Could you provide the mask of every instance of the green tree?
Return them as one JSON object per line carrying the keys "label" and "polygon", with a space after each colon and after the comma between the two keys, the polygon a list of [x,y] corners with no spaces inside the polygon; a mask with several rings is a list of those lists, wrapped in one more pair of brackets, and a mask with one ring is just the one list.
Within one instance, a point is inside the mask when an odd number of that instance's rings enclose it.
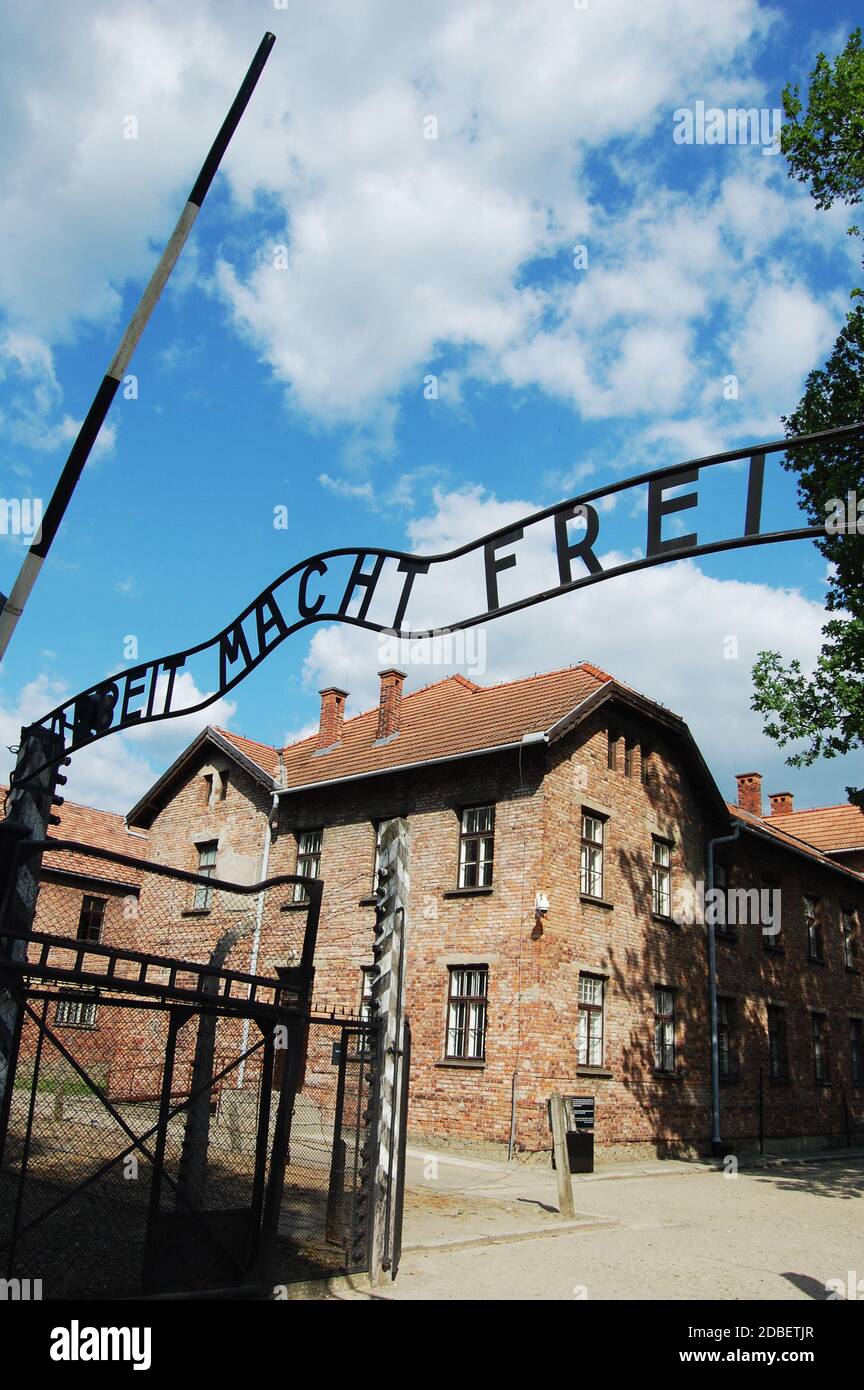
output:
{"label": "green tree", "polygon": [[[826,605],[831,616],[822,631],[822,646],[813,674],[803,672],[797,660],[784,665],[780,652],[761,652],[755,664],[753,708],[764,716],[764,732],[781,747],[803,743],[786,761],[793,766],[804,766],[864,747],[864,535],[827,534],[816,543],[830,564]],[[790,176],[807,184],[818,207],[826,209],[838,201],[853,207],[864,198],[864,61],[860,29],[855,30],[833,65],[820,53],[811,76],[808,106],[805,114],[797,87],[786,86],[783,95],[785,122],[780,140]],[[825,367],[810,372],[799,407],[782,421],[788,438],[864,420],[864,306],[855,302]],[[799,499],[811,525],[824,526],[832,499],[846,499],[850,492],[864,500],[864,470],[859,439],[801,449],[784,459],[784,466],[797,475]],[[846,787],[849,800],[864,807],[864,787]],[[861,298],[861,289],[852,290],[853,301]]]}

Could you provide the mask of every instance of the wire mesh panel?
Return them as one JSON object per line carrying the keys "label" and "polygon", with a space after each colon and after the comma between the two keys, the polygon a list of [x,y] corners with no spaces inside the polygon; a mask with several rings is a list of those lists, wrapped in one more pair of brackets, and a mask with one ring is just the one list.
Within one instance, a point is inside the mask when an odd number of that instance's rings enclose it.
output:
{"label": "wire mesh panel", "polygon": [[[272,1172],[275,1107],[272,1103],[272,1029],[256,1031],[245,1053],[232,1048],[239,1022],[190,1009],[143,1009],[124,1000],[99,1001],[107,1025],[101,1042],[85,1034],[96,1031],[91,1016],[77,1012],[78,1023],[69,1023],[73,994],[32,992],[27,1001],[0,1185],[0,1247],[7,1277],[41,1279],[44,1298],[97,1298],[131,1296],[137,1293],[239,1289],[251,1285],[258,1256],[265,1189]],[[116,1041],[157,1021],[167,1039],[141,1090],[126,1083],[112,1098],[110,1084]],[[175,1066],[182,1038],[193,1059]]]}
{"label": "wire mesh panel", "polygon": [[[42,868],[34,929],[26,936],[24,960],[11,925],[0,924],[0,971],[19,1002],[14,1084],[7,1122],[0,1137],[0,1276],[41,1279],[44,1298],[120,1297],[143,1293],[250,1292],[266,1290],[268,1245],[272,1247],[293,1092],[302,1052],[322,883],[286,875],[248,886],[215,878],[201,852],[202,873],[192,874],[66,841],[23,845],[22,854],[42,853]],[[87,876],[89,893],[69,890],[68,875]]]}
{"label": "wire mesh panel", "polygon": [[[6,1136],[0,1134],[0,1277],[41,1280],[44,1298],[105,1298],[167,1293],[269,1296],[274,1283],[367,1267],[372,1119],[377,1101],[378,1025],[366,1019],[309,1018],[313,955],[322,888],[320,880],[283,876],[247,886],[216,879],[203,846],[199,873],[186,873],[68,841],[24,846],[43,855],[35,928],[25,937],[26,961],[0,939],[0,971],[20,1002],[21,1025]],[[87,875],[95,891],[69,897],[63,875]]]}
{"label": "wire mesh panel", "polygon": [[370,1144],[372,1140],[378,1057],[378,1025],[372,1022],[313,1019],[309,1027],[304,1067],[296,1095],[284,1185],[274,1275],[278,1283],[367,1268],[368,1248]]}

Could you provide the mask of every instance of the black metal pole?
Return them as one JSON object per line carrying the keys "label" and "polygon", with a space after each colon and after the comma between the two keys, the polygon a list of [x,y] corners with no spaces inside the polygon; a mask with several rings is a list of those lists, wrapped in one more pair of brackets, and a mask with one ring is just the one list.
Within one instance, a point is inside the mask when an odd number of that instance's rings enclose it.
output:
{"label": "black metal pole", "polygon": [[266,32],[238,92],[194,183],[184,208],[120,341],[72,447],[44,514],[40,529],[25,558],[11,592],[0,612],[0,661],[4,655],[55,536],[136,346],[186,241],[222,158],[251,97],[275,41],[275,35]]}

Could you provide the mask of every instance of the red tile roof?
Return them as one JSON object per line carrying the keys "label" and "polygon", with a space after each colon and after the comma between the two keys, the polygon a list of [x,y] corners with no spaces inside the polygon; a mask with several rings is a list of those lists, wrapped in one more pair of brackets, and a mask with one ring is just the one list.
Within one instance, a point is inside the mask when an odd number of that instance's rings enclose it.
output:
{"label": "red tile roof", "polygon": [[[816,861],[835,870],[844,866],[808,840],[794,833],[787,823],[795,819],[795,814],[776,817],[760,817],[735,804],[727,803],[729,812],[745,825],[768,834],[784,847],[804,854]],[[849,867],[846,872],[855,873],[857,877],[864,877]],[[817,812],[799,814],[819,814]]]}
{"label": "red tile roof", "polygon": [[[146,841],[139,836],[130,834],[121,815],[66,801],[56,812],[60,818],[60,825],[49,827],[48,838],[72,840],[129,856],[138,859],[146,859]],[[43,857],[43,869],[60,873],[64,872],[121,884],[140,885],[143,876],[140,871],[116,863],[67,850],[47,853]]]}
{"label": "red tile roof", "polygon": [[826,852],[864,848],[864,810],[848,804],[796,811],[780,816],[766,817],[766,823],[773,825],[781,824],[787,832]]}
{"label": "red tile roof", "polygon": [[[344,722],[341,743],[322,754],[317,751],[317,734],[282,748],[282,787],[289,788],[393,769],[412,764],[450,758],[520,741],[525,734],[544,731],[613,678],[588,663],[492,686],[481,686],[457,674],[406,695],[402,700],[399,734],[376,745],[378,706]],[[250,756],[256,747],[255,761],[269,770],[279,763],[276,750],[242,740],[225,729],[217,732]],[[265,760],[265,750],[273,757]]]}
{"label": "red tile roof", "polygon": [[221,728],[216,731],[235,748],[244,757],[255,764],[271,778],[276,779],[279,766],[278,750],[273,746],[249,739],[243,736]]}

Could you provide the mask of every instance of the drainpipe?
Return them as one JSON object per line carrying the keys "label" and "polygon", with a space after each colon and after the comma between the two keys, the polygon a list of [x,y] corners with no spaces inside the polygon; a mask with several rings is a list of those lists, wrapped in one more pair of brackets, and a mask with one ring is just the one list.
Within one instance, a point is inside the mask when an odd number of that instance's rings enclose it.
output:
{"label": "drainpipe", "polygon": [[[272,827],[278,814],[278,795],[274,790],[270,810],[265,829],[261,860],[260,881],[266,880],[268,873],[270,845],[272,838]],[[257,896],[256,917],[250,959],[249,973],[255,975],[257,969],[264,905],[265,889]],[[241,1059],[238,1065],[236,1089],[242,1089],[244,1083],[245,1067],[245,1057],[249,1044],[250,1019],[246,1017],[243,1022],[241,1049]]]}
{"label": "drainpipe", "polygon": [[[716,961],[716,913],[713,909],[714,900],[712,895],[711,921],[707,923],[711,1049],[712,1138],[711,1143],[712,1155],[722,1156],[724,1146],[721,1138],[720,1117],[719,1056]],[[709,894],[714,888],[714,850],[716,845],[738,841],[741,826],[739,822],[732,834],[709,839],[707,843],[707,873]]]}

